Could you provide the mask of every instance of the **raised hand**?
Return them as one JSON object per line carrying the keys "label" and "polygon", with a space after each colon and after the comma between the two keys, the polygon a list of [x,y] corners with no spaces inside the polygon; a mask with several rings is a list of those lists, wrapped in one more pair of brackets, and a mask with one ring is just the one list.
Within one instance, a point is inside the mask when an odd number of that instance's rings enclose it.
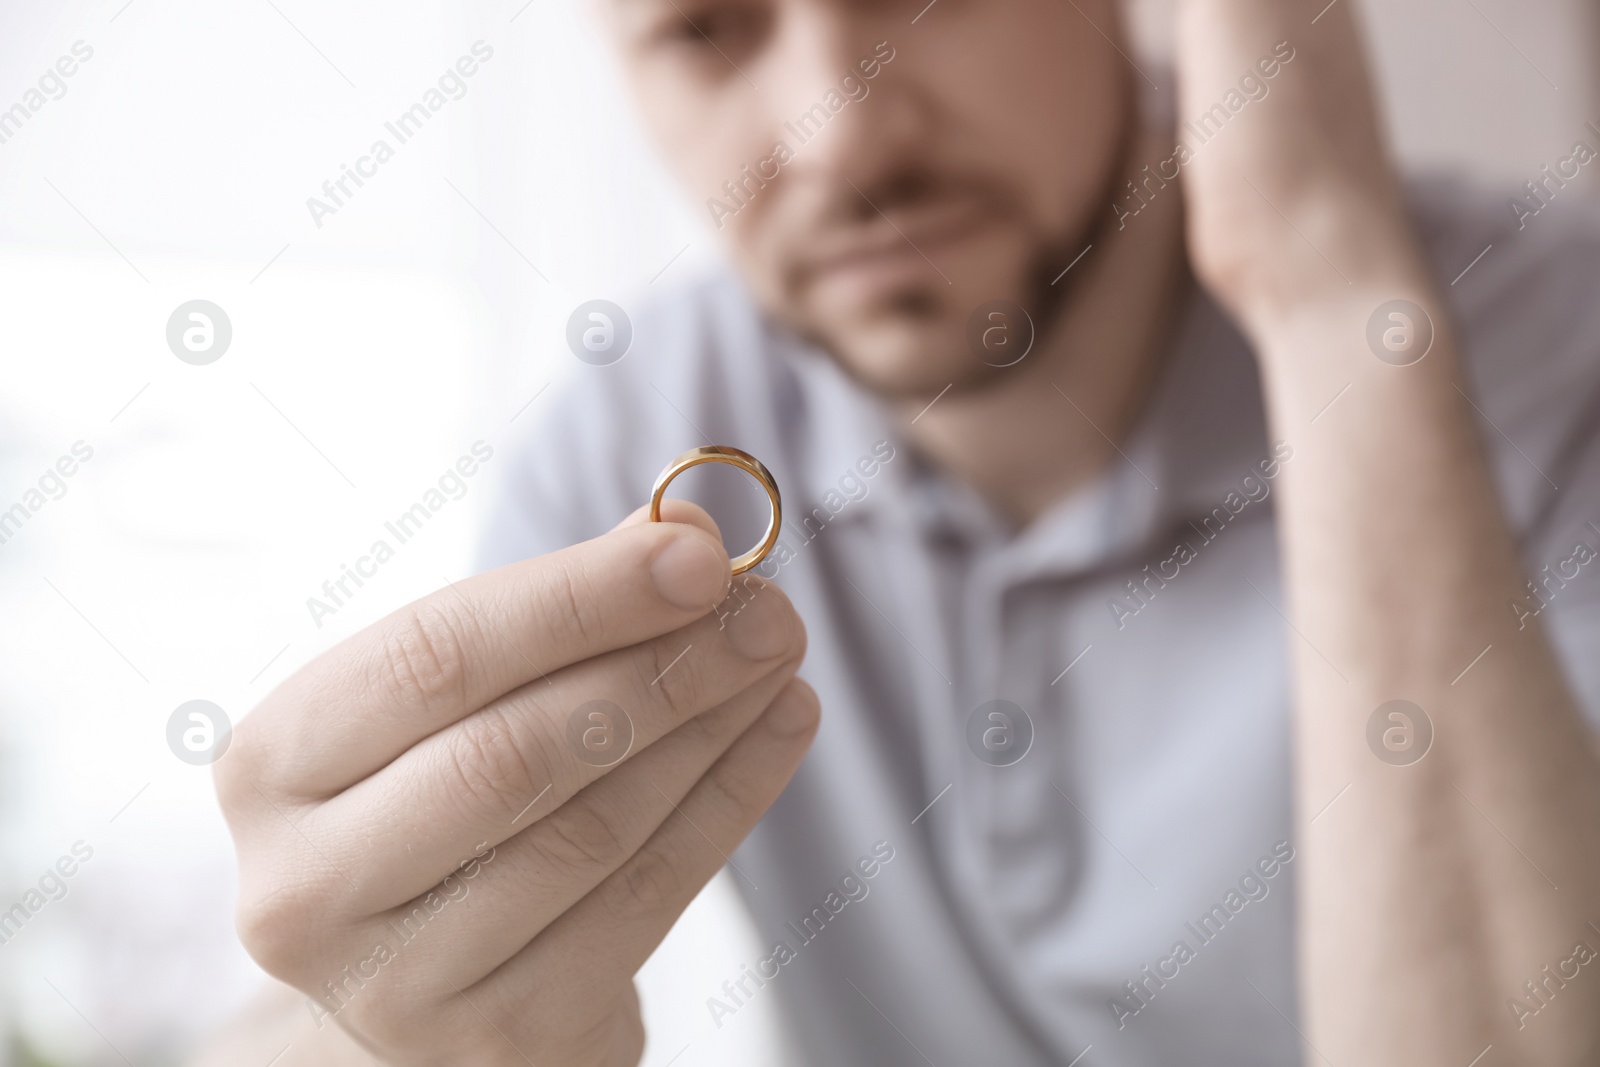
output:
{"label": "raised hand", "polygon": [[1203,285],[1258,337],[1301,310],[1351,300],[1366,302],[1369,289],[1420,285],[1421,265],[1383,137],[1350,0],[1179,0],[1177,41],[1181,115],[1194,125],[1179,132],[1193,155],[1183,167],[1191,261]]}
{"label": "raised hand", "polygon": [[[1294,446],[1276,502],[1294,676],[1296,848],[1304,858],[1298,889],[1299,1002],[1306,1061],[1386,1067],[1592,1064],[1600,1054],[1600,983],[1570,987],[1531,1027],[1507,1004],[1586,927],[1600,892],[1600,771],[1590,734],[1542,629],[1520,629],[1507,607],[1524,587],[1523,564],[1489,472],[1445,305],[1414,239],[1385,153],[1349,0],[1180,0],[1181,114],[1192,120],[1236,92],[1263,56],[1283,55],[1267,95],[1236,110],[1185,165],[1190,258],[1201,281],[1244,327],[1259,362],[1272,437]],[[1364,739],[1368,721],[1396,697],[1409,701],[1437,725],[1427,757],[1399,769],[1375,757]],[[1368,337],[1400,300],[1415,321],[1430,320],[1432,344],[1410,361],[1392,359]]]}

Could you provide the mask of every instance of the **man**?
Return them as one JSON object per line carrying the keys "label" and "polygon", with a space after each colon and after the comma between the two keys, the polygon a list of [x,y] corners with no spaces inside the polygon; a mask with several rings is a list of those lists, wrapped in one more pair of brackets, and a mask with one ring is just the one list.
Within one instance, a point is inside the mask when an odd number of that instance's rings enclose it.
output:
{"label": "man", "polygon": [[[711,1029],[759,996],[783,1003],[810,1064],[1579,1064],[1600,1053],[1600,771],[1585,714],[1600,715],[1595,549],[1600,515],[1600,317],[1592,290],[1600,233],[1587,215],[1533,218],[1439,187],[1404,196],[1382,146],[1350,4],[1271,0],[1180,0],[1177,16],[1177,123],[1144,119],[1113,0],[904,3],[833,0],[612,0],[603,9],[651,132],[726,241],[740,278],[714,279],[638,322],[626,357],[586,373],[522,449],[485,572],[400,611],[303,668],[242,724],[217,781],[242,856],[241,936],[264,968],[296,987],[302,1062],[633,1065],[644,1043],[631,977],[704,882],[730,858],[768,951],[705,995]],[[637,512],[659,467],[687,447],[740,446],[772,467],[791,507],[777,553],[733,590],[721,532],[704,511],[680,502],[656,525]],[[706,499],[745,548],[732,482]]]}

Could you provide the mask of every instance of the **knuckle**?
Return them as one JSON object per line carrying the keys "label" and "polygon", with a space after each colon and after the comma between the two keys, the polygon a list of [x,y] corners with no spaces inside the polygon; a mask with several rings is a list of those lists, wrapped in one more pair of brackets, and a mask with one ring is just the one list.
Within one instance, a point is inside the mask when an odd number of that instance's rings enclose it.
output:
{"label": "knuckle", "polygon": [[243,718],[233,727],[231,740],[224,755],[211,765],[211,774],[220,809],[230,825],[236,827],[261,811],[274,798],[283,801],[298,796],[305,762],[296,758],[295,745],[286,742],[282,708],[273,708],[264,703]]}
{"label": "knuckle", "polygon": [[749,709],[739,706],[740,702],[735,701],[704,712],[690,719],[678,729],[691,731],[704,748],[717,752],[723,752],[742,734],[754,712],[753,708]]}
{"label": "knuckle", "polygon": [[235,916],[236,929],[241,943],[249,954],[267,973],[292,984],[303,982],[313,973],[314,949],[318,939],[312,934],[316,918],[327,907],[327,891],[315,881],[274,879],[242,886]]}
{"label": "knuckle", "polygon": [[550,572],[551,594],[562,609],[562,618],[565,625],[571,628],[583,646],[594,647],[604,636],[605,625],[591,581],[578,561],[560,558]]}
{"label": "knuckle", "polygon": [[225,757],[214,762],[211,768],[214,788],[223,814],[231,823],[236,815],[250,808],[262,777],[263,763],[255,731],[248,725],[251,720],[247,717],[234,728],[233,737]]}
{"label": "knuckle", "polygon": [[746,779],[732,765],[722,765],[707,773],[697,784],[696,788],[701,802],[717,813],[721,822],[747,823],[756,813],[758,790],[758,783]]}
{"label": "knuckle", "polygon": [[444,747],[449,772],[457,786],[461,797],[479,813],[486,810],[496,816],[520,812],[549,778],[541,762],[528,749],[537,746],[503,709],[491,705],[460,721],[449,733],[449,740]]}
{"label": "knuckle", "polygon": [[611,905],[624,915],[650,915],[675,907],[689,889],[687,877],[678,858],[663,854],[659,846],[646,846],[637,853],[635,859],[614,875],[615,887],[611,895]]}
{"label": "knuckle", "polygon": [[[785,658],[797,661],[803,657],[806,649],[807,639],[804,623],[793,602],[779,586],[754,574],[746,574],[742,581],[735,579],[734,585],[724,603],[727,615],[736,615],[758,600],[771,605],[767,610],[775,610],[787,619],[789,626],[789,645],[784,654]],[[719,619],[719,626],[726,621],[725,617]]]}
{"label": "knuckle", "polygon": [[723,752],[743,733],[746,723],[739,713],[740,708],[723,705],[701,713],[677,728],[694,733],[694,739],[713,752]]}
{"label": "knuckle", "polygon": [[467,671],[465,649],[458,623],[449,610],[432,602],[412,606],[389,632],[383,645],[382,662],[393,693],[402,705],[426,714],[435,709],[461,700],[465,696]]}
{"label": "knuckle", "polygon": [[650,654],[641,662],[651,672],[649,678],[641,680],[647,693],[662,704],[674,721],[685,719],[702,710],[701,699],[704,688],[701,665],[691,646],[677,647],[678,638],[669,637],[652,641],[646,646]]}
{"label": "knuckle", "polygon": [[630,844],[614,815],[604,811],[592,801],[580,794],[570,799],[557,811],[540,822],[544,839],[541,843],[541,852],[545,859],[566,872],[590,875],[596,870],[610,871],[622,864],[631,853]]}

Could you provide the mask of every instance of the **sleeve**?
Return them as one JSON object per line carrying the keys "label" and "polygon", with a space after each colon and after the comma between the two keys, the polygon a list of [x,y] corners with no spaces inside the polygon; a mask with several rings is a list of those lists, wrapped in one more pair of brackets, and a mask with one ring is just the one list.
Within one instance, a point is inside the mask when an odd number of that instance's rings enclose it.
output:
{"label": "sleeve", "polygon": [[[1591,404],[1567,458],[1548,472],[1561,488],[1540,537],[1535,538],[1524,558],[1530,584],[1525,596],[1507,609],[1522,620],[1535,616],[1545,625],[1573,691],[1592,727],[1600,734],[1600,412]],[[1600,357],[1593,362],[1600,371]]]}
{"label": "sleeve", "polygon": [[1600,302],[1595,299],[1595,278],[1600,276],[1600,209],[1576,197],[1557,201],[1535,218],[1517,218],[1502,199],[1452,183],[1420,186],[1413,202],[1434,260],[1441,290],[1449,296],[1462,338],[1467,386],[1504,509],[1516,535],[1529,585],[1505,610],[1525,625],[1543,624],[1575,695],[1591,725],[1600,733]]}
{"label": "sleeve", "polygon": [[1480,366],[1485,439],[1498,458],[1499,479],[1519,533],[1529,585],[1519,605],[1515,601],[1506,609],[1521,620],[1525,611],[1537,616],[1551,638],[1574,693],[1593,728],[1600,732],[1600,302],[1595,299],[1594,279],[1600,275],[1600,210],[1573,200],[1531,222],[1525,233],[1506,227],[1504,272],[1479,314],[1494,353],[1491,366]]}

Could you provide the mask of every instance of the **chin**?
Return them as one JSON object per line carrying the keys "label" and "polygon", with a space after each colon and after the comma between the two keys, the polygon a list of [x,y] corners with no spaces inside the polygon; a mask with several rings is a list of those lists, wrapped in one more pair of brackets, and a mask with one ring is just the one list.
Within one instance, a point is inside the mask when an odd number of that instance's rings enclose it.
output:
{"label": "chin", "polygon": [[969,322],[978,307],[998,298],[1022,305],[1030,302],[1007,293],[1008,285],[996,291],[987,286],[964,285],[960,278],[953,287],[944,284],[908,287],[851,316],[813,317],[811,334],[853,378],[878,395],[891,399],[930,398],[953,384],[957,393],[978,387],[995,376],[995,371],[968,342]]}
{"label": "chin", "polygon": [[986,368],[967,351],[964,340],[964,324],[955,316],[930,319],[910,316],[884,317],[858,328],[840,331],[824,344],[838,364],[858,382],[885,399],[910,399],[934,396],[952,384],[960,389],[983,378]]}

